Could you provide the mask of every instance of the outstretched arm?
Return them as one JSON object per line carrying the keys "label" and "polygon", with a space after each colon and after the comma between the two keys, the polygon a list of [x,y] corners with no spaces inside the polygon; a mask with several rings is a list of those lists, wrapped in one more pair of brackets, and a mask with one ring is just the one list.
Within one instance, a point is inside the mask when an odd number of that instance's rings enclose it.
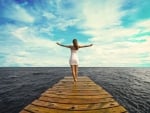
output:
{"label": "outstretched arm", "polygon": [[70,46],[61,44],[57,42],[56,44],[63,47],[70,48],[72,47]]}
{"label": "outstretched arm", "polygon": [[79,48],[90,47],[94,45],[92,44],[87,45],[79,46]]}

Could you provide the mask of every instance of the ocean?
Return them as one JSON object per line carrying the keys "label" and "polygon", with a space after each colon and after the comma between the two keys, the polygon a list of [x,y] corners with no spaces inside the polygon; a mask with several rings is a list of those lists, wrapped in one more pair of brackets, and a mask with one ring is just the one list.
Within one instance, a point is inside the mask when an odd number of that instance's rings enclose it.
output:
{"label": "ocean", "polygon": [[[71,76],[71,72],[69,67],[14,67],[1,67],[0,70],[0,113],[17,113],[34,100],[38,98],[42,92],[43,92],[50,87],[51,87],[61,79],[65,76]],[[142,68],[120,67],[80,67],[79,70],[79,76],[88,76],[98,84],[100,85],[106,90],[122,105],[127,109],[129,113],[150,113],[150,68]]]}

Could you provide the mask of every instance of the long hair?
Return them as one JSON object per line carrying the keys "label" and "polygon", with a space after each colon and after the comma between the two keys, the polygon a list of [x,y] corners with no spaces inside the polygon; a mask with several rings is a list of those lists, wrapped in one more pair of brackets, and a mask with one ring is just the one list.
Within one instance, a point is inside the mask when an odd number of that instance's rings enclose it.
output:
{"label": "long hair", "polygon": [[78,43],[77,39],[73,39],[73,46],[74,46],[77,51],[79,47],[78,48]]}

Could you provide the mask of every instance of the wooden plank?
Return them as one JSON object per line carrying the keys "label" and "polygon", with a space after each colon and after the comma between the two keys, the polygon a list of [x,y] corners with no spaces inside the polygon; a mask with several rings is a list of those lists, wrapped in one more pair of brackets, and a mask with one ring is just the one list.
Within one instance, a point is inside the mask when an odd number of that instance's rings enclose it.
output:
{"label": "wooden plank", "polygon": [[42,96],[38,99],[42,101],[52,102],[55,103],[53,102],[57,103],[55,102],[59,103],[63,103],[76,104],[88,104],[93,103],[108,102],[114,100],[110,98],[103,98],[99,99],[95,98],[81,98],[83,99],[79,98],[53,98],[55,97],[51,98],[50,98],[46,96]]}
{"label": "wooden plank", "polygon": [[88,84],[82,85],[78,84],[75,86],[74,86],[71,84],[68,85],[70,86],[63,84],[64,85],[59,84],[61,85],[56,85],[51,88],[60,88],[58,87],[63,88],[68,88],[77,89],[82,88],[80,89],[87,88],[85,89],[90,88],[96,89],[94,88],[101,88],[97,85],[86,85]]}
{"label": "wooden plank", "polygon": [[119,105],[117,102],[113,101],[100,103],[91,104],[85,103],[87,104],[74,104],[66,103],[68,104],[59,103],[55,103],[44,101],[36,100],[31,103],[34,105],[43,107],[57,109],[72,110],[79,110],[77,111],[86,110],[93,110],[105,108],[112,107],[120,106]]}
{"label": "wooden plank", "polygon": [[[79,78],[78,76],[79,80],[85,79],[92,80],[88,77],[86,76],[79,76]],[[72,81],[72,76],[65,76],[64,79],[71,79]]]}
{"label": "wooden plank", "polygon": [[[87,78],[82,78],[78,79],[78,81],[93,81],[91,79]],[[73,79],[71,78],[65,78],[61,80],[59,81],[73,81]]]}
{"label": "wooden plank", "polygon": [[46,93],[51,94],[65,95],[74,95],[74,96],[78,95],[82,96],[91,95],[95,95],[106,94],[110,94],[108,92],[100,91],[95,92],[91,92],[89,91],[84,93],[76,91],[76,92],[67,91],[65,92],[59,91],[61,92],[57,91],[46,91]]}
{"label": "wooden plank", "polygon": [[93,82],[90,78],[83,76],[82,77],[78,77],[78,81],[75,85],[72,78],[73,77],[66,77],[62,80],[61,80],[51,88],[48,89],[48,90],[41,94],[41,95],[38,99],[34,101],[29,105],[24,108],[20,113],[127,113],[127,110],[117,102],[113,99],[112,95],[111,95],[105,90],[101,87]]}
{"label": "wooden plank", "polygon": [[[85,83],[77,81],[77,85],[76,83],[77,86],[81,85],[85,86],[86,85],[92,85],[90,86],[94,85],[92,86],[98,86],[94,83],[90,82],[83,82]],[[70,83],[71,86],[74,85],[74,81],[69,81],[65,82],[60,82],[54,86],[61,85],[59,86],[63,85],[63,86],[67,85],[67,87]]]}
{"label": "wooden plank", "polygon": [[25,109],[32,112],[33,113],[123,113],[127,111],[121,106],[119,106],[110,108],[95,110],[89,110],[77,111],[79,110],[75,111],[77,110],[71,110],[73,109],[68,110],[54,109],[49,108],[45,107],[38,106],[32,105],[28,105]]}
{"label": "wooden plank", "polygon": [[60,86],[51,88],[47,89],[49,90],[102,90],[102,88],[100,87],[81,87],[77,88],[67,87],[60,87],[62,86],[58,87]]}
{"label": "wooden plank", "polygon": [[43,93],[42,96],[46,96],[52,98],[59,98],[57,97],[62,98],[73,98],[74,99],[79,98],[77,99],[85,98],[83,99],[90,98],[100,99],[103,98],[109,98],[114,99],[111,97],[113,96],[109,94],[97,95],[87,95],[83,96],[77,95],[63,95],[55,94]]}
{"label": "wooden plank", "polygon": [[77,86],[69,85],[70,86],[64,85],[66,86],[62,85],[56,85],[51,88],[48,89],[57,88],[62,88],[75,90],[76,89],[95,89],[99,90],[103,88],[96,85],[75,85]]}
{"label": "wooden plank", "polygon": [[63,92],[70,93],[78,93],[76,94],[83,93],[95,93],[104,94],[102,93],[107,94],[108,94],[104,89],[98,90],[87,90],[89,89],[83,90],[75,90],[61,89],[57,90],[59,89],[52,89],[50,90],[45,91],[48,93],[65,93]]}
{"label": "wooden plank", "polygon": [[25,110],[23,110],[19,113],[33,113]]}

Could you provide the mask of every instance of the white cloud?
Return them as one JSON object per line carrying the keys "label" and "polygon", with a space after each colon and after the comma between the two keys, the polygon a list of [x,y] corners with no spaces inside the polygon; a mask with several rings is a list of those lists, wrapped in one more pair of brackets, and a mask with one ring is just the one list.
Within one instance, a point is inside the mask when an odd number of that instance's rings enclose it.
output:
{"label": "white cloud", "polygon": [[150,32],[150,19],[146,19],[148,20],[144,20],[139,22],[135,24],[135,27],[140,29],[144,29],[145,32]]}
{"label": "white cloud", "polygon": [[61,57],[61,54],[57,54],[57,53],[51,50],[49,50],[50,51],[54,53],[49,53],[48,51],[48,49],[44,49],[47,50],[48,53],[43,53],[47,51],[41,52],[43,51],[38,51],[38,49],[34,49],[38,52],[31,53],[33,52],[25,52],[25,55],[23,52],[23,54],[19,52],[21,52],[24,50],[21,50],[15,53],[16,54],[9,54],[11,55],[7,56],[7,59],[5,63],[6,67],[8,65],[14,66],[18,65],[16,66],[37,66],[35,67],[40,66],[53,66],[51,67],[60,66],[65,66],[67,65],[66,60],[65,58]]}
{"label": "white cloud", "polygon": [[38,36],[36,38],[37,33],[36,35],[36,30],[35,32],[33,27],[32,29],[26,26],[24,27],[18,28],[13,31],[12,34],[14,36],[25,43],[26,44],[32,45],[38,47],[50,47],[54,46],[54,43],[52,41],[44,39],[45,38],[39,37]]}
{"label": "white cloud", "polygon": [[52,13],[48,12],[44,11],[46,12],[43,12],[43,16],[47,18],[48,19],[53,19],[58,18]]}
{"label": "white cloud", "polygon": [[23,8],[18,5],[13,3],[14,4],[11,4],[9,8],[6,10],[5,11],[4,16],[7,18],[9,18],[14,20],[23,22],[28,23],[32,23],[36,20],[32,17],[34,16],[32,16]]}
{"label": "white cloud", "polygon": [[[136,39],[136,35],[141,33],[150,32],[150,20],[144,20],[136,23],[132,26],[128,28],[121,26],[121,17],[125,15],[128,12],[123,12],[119,10],[122,4],[120,0],[104,0],[106,1],[100,0],[84,0],[79,3],[75,1],[73,3],[75,7],[68,9],[64,7],[61,0],[57,0],[57,7],[54,13],[43,10],[39,13],[47,19],[45,23],[41,25],[33,27],[34,26],[23,26],[21,27],[15,26],[11,28],[8,25],[8,30],[4,32],[10,32],[13,37],[22,42],[22,45],[17,45],[15,52],[10,52],[10,47],[9,49],[5,64],[7,66],[11,65],[14,66],[16,65],[21,66],[69,66],[68,61],[70,53],[70,49],[62,48],[56,45],[56,42],[51,39],[54,39],[52,32],[55,28],[65,31],[67,27],[71,26],[75,26],[83,30],[80,32],[91,37],[88,41],[94,44],[93,47],[82,49],[79,50],[79,54],[80,64],[79,66],[92,66],[96,67],[103,66],[133,66],[136,64],[142,64],[144,60],[144,62],[149,62],[150,54],[147,54],[144,58],[139,56],[150,52],[150,38],[147,34]],[[33,23],[36,18],[31,15],[25,9],[21,7],[16,5],[12,5],[14,10],[10,11],[11,15],[5,11],[6,17],[19,21],[29,23]],[[38,35],[41,33],[49,34],[49,39],[43,35]],[[145,42],[131,42],[134,41],[140,41],[141,39],[145,39]],[[64,42],[65,39],[61,39],[57,42]],[[37,20],[40,20],[40,16]],[[83,43],[78,42],[82,45]]]}
{"label": "white cloud", "polygon": [[[137,43],[125,41],[114,42],[106,43],[102,42],[102,40],[97,37],[93,38],[98,40],[94,41],[96,40],[93,40],[94,46],[87,51],[86,49],[84,53],[83,51],[80,55],[82,57],[81,62],[82,65],[83,63],[83,66],[133,66],[144,63],[143,62],[143,60],[147,60],[145,61],[150,62],[150,55],[145,58],[141,57],[140,54],[149,53],[150,53],[150,36],[146,36],[142,38],[146,39],[146,41],[141,43]],[[108,38],[110,37],[106,37],[104,38]],[[115,36],[114,38],[111,39],[115,39]],[[108,40],[110,39],[105,39]],[[129,35],[128,33],[127,35]]]}
{"label": "white cloud", "polygon": [[83,8],[83,13],[82,11],[83,19],[83,23],[82,27],[92,29],[99,29],[106,28],[110,26],[119,25],[120,23],[119,19],[122,14],[123,14],[122,12],[118,12],[118,10],[121,4],[120,5],[120,1],[117,0],[117,1],[106,0],[102,2],[101,0],[101,2],[97,0],[93,0],[95,1],[90,1],[84,2],[82,6]]}
{"label": "white cloud", "polygon": [[61,30],[65,31],[66,29],[67,28],[71,26],[77,25],[75,24],[79,21],[76,19],[67,19],[69,20],[63,19],[58,19],[58,20],[55,26],[57,26],[57,28],[59,28]]}
{"label": "white cloud", "polygon": [[28,27],[20,27],[22,28],[15,29],[11,34],[19,40],[23,42],[23,44],[18,46],[21,49],[16,50],[15,53],[9,53],[9,55],[7,55],[7,60],[5,64],[5,65],[9,65],[26,66],[67,66],[68,64],[68,57],[70,57],[66,54],[63,54],[68,52],[69,53],[71,51],[67,51],[67,50],[56,45],[56,42],[49,39],[45,39],[42,37],[36,35],[36,31],[33,30],[35,29],[31,29]]}
{"label": "white cloud", "polygon": [[[88,35],[92,37],[88,40],[94,44],[93,48],[88,48],[88,53],[87,50],[83,51],[82,50],[80,54],[81,58],[81,65],[84,66],[137,66],[143,63],[143,60],[146,59],[146,61],[149,61],[150,56],[145,57],[147,58],[140,57],[141,54],[148,53],[150,52],[150,36],[141,36],[140,38],[147,40],[144,42],[137,42],[135,41],[141,40],[134,36],[141,33],[142,32],[150,32],[149,24],[150,20],[144,20],[137,23],[129,28],[126,28],[122,26],[120,20],[122,16],[126,14],[126,12],[121,12],[119,9],[122,4],[118,1],[112,2],[111,0],[109,1],[107,0],[101,4],[96,3],[97,0],[93,0],[95,1],[89,1],[84,4],[83,5],[83,15],[82,19],[84,20],[83,24],[80,24],[80,28],[84,29],[83,30],[82,33]],[[130,40],[127,39],[129,38],[133,39],[134,43]]]}

